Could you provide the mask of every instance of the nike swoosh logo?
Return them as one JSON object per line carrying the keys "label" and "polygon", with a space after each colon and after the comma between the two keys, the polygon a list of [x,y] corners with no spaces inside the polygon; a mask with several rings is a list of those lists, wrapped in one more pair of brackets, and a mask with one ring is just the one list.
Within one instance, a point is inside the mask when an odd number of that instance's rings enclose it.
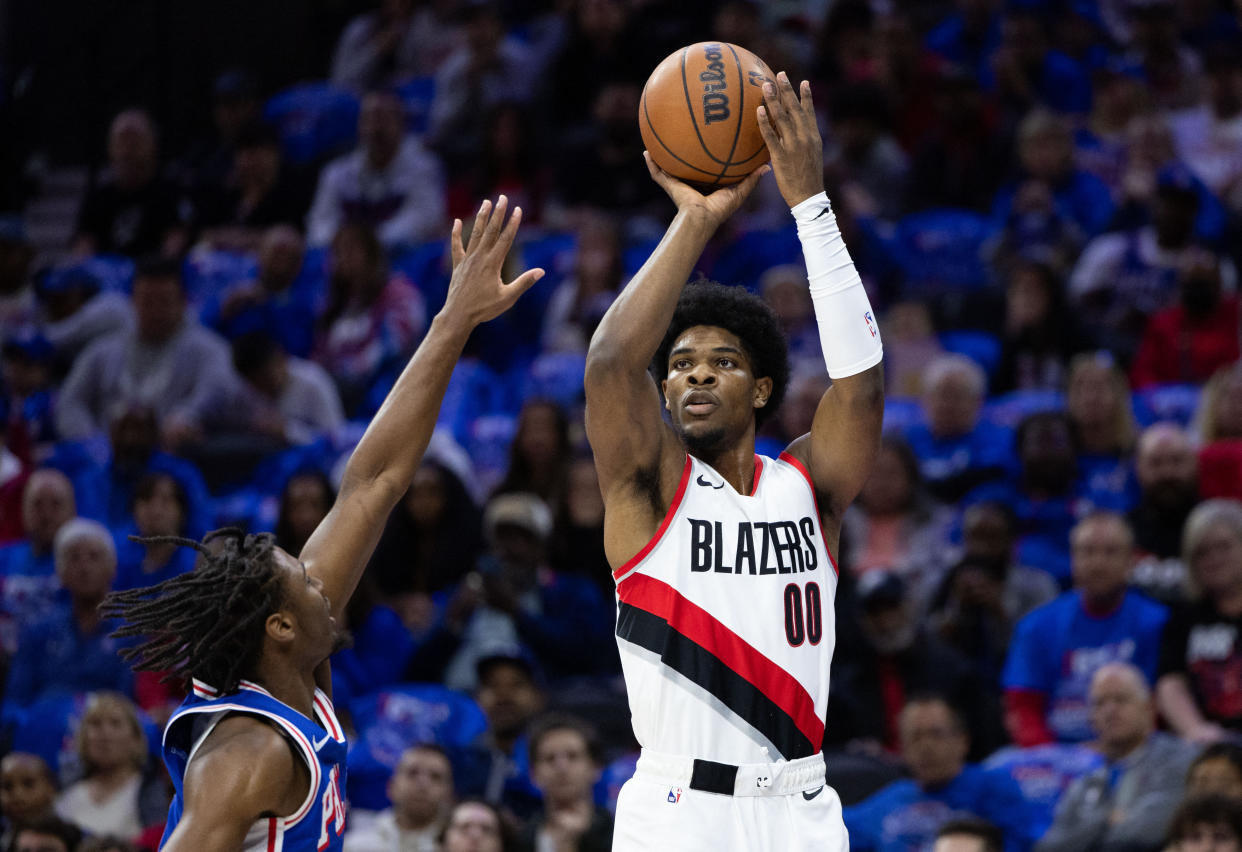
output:
{"label": "nike swoosh logo", "polygon": [[326,735],[320,740],[318,740],[313,743],[313,749],[317,752],[326,744],[327,744],[331,738],[331,735]]}
{"label": "nike swoosh logo", "polygon": [[804,799],[808,801],[812,800],[818,796],[823,790],[823,786],[822,786],[810,792],[803,792],[802,795]]}
{"label": "nike swoosh logo", "polygon": [[718,489],[723,488],[724,483],[714,484],[701,475],[696,479],[696,483],[701,486],[710,487],[714,489]]}
{"label": "nike swoosh logo", "polygon": [[821,217],[827,213],[831,212],[831,205],[829,204],[824,206],[814,219],[812,221],[816,220]]}

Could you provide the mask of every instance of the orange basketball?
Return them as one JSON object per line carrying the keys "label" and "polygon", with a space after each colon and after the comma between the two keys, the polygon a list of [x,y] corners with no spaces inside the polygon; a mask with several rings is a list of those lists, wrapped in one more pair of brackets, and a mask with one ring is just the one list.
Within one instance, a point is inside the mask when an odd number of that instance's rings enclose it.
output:
{"label": "orange basketball", "polygon": [[741,47],[723,42],[702,42],[682,48],[664,59],[649,76],[642,94],[639,113],[640,130],[645,145],[656,164],[674,177],[709,188],[736,183],[770,158],[759,130],[755,110],[762,102],[762,84],[775,78],[763,60]]}

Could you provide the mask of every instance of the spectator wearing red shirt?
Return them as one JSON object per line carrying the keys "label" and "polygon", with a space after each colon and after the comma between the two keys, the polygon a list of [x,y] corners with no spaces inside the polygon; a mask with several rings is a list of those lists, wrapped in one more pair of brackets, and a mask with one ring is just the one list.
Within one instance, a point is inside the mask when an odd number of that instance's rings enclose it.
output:
{"label": "spectator wearing red shirt", "polygon": [[1156,313],[1149,320],[1131,371],[1132,383],[1135,389],[1161,383],[1204,383],[1220,368],[1239,360],[1239,304],[1237,295],[1222,295],[1219,265],[1214,255],[1204,252],[1192,259],[1179,276],[1179,302]]}

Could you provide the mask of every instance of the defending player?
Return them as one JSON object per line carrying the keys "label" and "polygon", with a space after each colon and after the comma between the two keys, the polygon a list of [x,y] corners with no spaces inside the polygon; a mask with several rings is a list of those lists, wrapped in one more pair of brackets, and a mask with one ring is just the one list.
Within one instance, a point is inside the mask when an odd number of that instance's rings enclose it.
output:
{"label": "defending player", "polygon": [[461,244],[461,222],[454,223],[452,242],[454,268],[446,303],[350,458],[336,502],[297,558],[275,546],[271,535],[217,534],[196,570],[153,587],[111,596],[104,609],[129,621],[120,634],[146,637],[131,656],[142,670],[168,671],[192,684],[192,693],[171,719],[164,733],[164,756],[176,788],[162,848],[168,852],[229,850],[341,850],[346,741],[332,710],[329,657],[344,635],[338,624],[392,508],[406,491],[430,438],[450,375],[473,327],[501,314],[544,273],[531,269],[506,286],[499,274],[521,219],[520,207],[505,221],[507,201],[502,194],[495,205],[483,202],[467,248]]}
{"label": "defending player", "polygon": [[[618,588],[617,633],[636,736],[643,747],[635,777],[622,789],[617,811],[614,850],[847,850],[838,797],[826,784],[821,748],[834,640],[835,555],[842,515],[865,481],[880,439],[883,395],[880,340],[871,309],[823,190],[821,142],[807,82],[798,96],[783,73],[766,85],[759,119],[779,188],[797,222],[832,387],[820,401],[810,434],[796,439],[776,461],[754,455],[755,426],[775,410],[789,378],[785,342],[770,308],[741,289],[710,283],[684,285],[709,238],[753,189],[761,173],[705,197],[647,162],[650,172],[679,208],[661,244],[606,314],[591,343],[586,373],[587,427],[605,500],[605,546]],[[672,425],[660,417],[660,390]]]}

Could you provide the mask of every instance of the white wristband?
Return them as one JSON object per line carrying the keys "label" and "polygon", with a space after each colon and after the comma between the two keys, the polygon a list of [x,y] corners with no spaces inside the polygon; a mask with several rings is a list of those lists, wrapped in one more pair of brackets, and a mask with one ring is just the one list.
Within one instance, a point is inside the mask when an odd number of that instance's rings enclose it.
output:
{"label": "white wristband", "polygon": [[792,208],[808,274],[809,287],[819,328],[821,347],[829,375],[833,379],[844,378],[862,372],[879,363],[883,357],[880,333],[867,294],[846,247],[826,193],[821,192]]}

